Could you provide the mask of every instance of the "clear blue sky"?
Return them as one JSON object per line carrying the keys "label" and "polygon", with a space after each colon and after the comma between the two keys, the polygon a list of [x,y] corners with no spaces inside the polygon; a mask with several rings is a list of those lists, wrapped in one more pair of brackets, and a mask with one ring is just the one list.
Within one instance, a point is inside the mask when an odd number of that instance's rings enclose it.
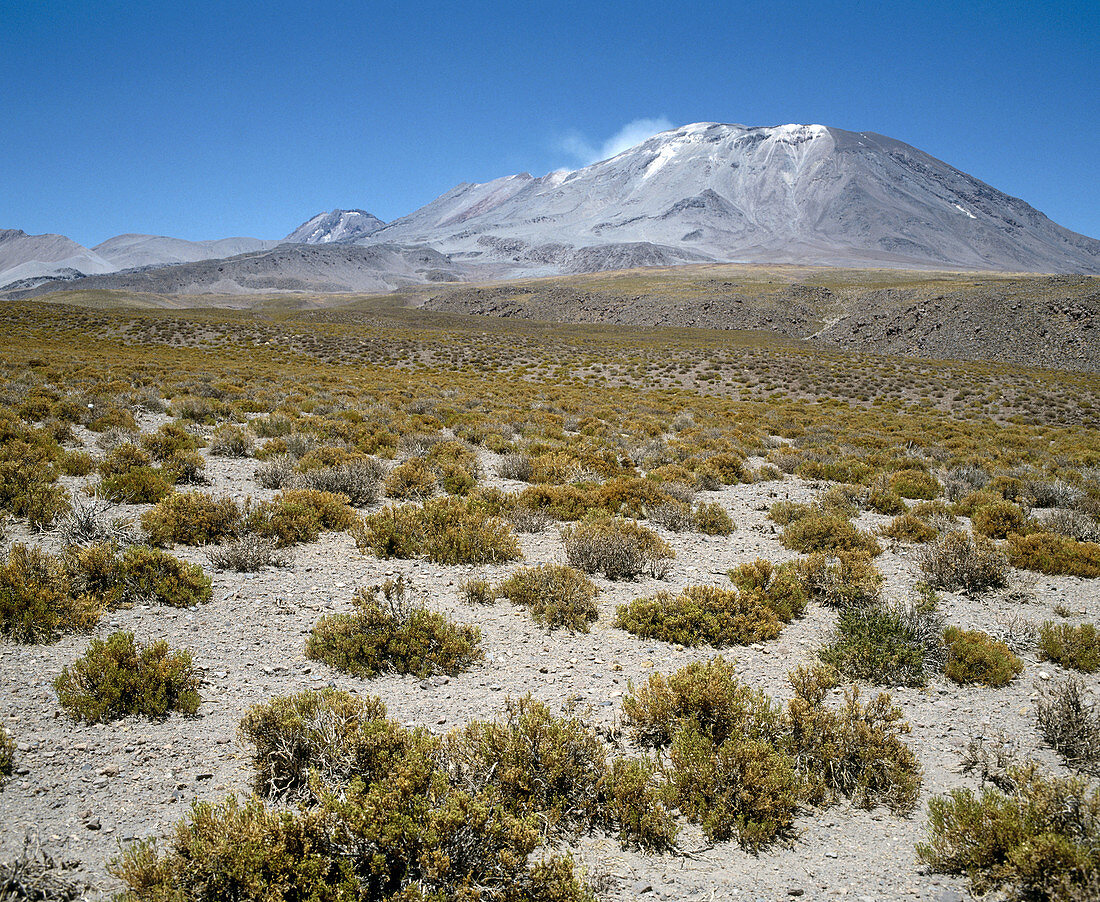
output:
{"label": "clear blue sky", "polygon": [[481,181],[523,170],[536,174],[579,165],[586,148],[600,148],[629,122],[652,118],[676,125],[708,120],[757,125],[810,122],[884,134],[906,141],[1029,203],[1066,227],[1100,238],[1100,2],[783,2],[430,3],[418,2],[148,2],[4,0],[0,4],[0,227],[66,234],[87,246],[128,231],[197,239],[242,235],[276,239],[324,208],[361,207],[391,221],[463,181]]}

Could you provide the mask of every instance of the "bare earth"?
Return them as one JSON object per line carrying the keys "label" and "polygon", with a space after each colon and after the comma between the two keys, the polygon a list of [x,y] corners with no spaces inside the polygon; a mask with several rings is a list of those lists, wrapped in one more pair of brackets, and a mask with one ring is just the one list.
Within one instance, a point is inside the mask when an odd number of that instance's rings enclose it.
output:
{"label": "bare earth", "polygon": [[[617,583],[598,579],[601,616],[589,634],[544,633],[525,610],[504,603],[478,608],[462,602],[458,585],[472,575],[496,581],[512,567],[445,567],[425,562],[380,560],[359,553],[347,534],[323,534],[319,542],[294,549],[291,567],[247,575],[214,571],[214,600],[193,610],[141,607],[113,612],[100,624],[97,636],[128,629],[144,642],[165,637],[173,647],[187,647],[204,673],[203,705],[197,718],[172,716],[159,723],[133,717],[97,727],[74,723],[61,713],[51,684],[63,667],[85,652],[88,636],[70,636],[51,646],[22,646],[0,639],[0,717],[19,746],[17,772],[0,791],[0,859],[19,854],[27,831],[36,831],[46,850],[58,860],[79,861],[78,873],[93,885],[90,898],[104,898],[120,887],[105,874],[105,862],[129,839],[167,835],[195,801],[249,793],[249,749],[237,736],[236,725],[249,706],[282,695],[330,684],[349,691],[381,696],[394,719],[443,731],[501,712],[505,698],[529,693],[557,708],[571,705],[598,726],[610,742],[629,742],[619,729],[620,699],[630,684],[715,654],[710,647],[689,648],[639,640],[611,626],[616,605],[657,590],[699,583],[727,584],[726,569],[761,556],[778,562],[794,555],[781,546],[765,511],[778,498],[808,502],[823,486],[788,476],[783,481],[734,486],[699,496],[725,505],[738,527],[729,538],[661,532],[678,555],[667,579]],[[912,846],[924,836],[927,797],[976,782],[958,772],[959,753],[970,737],[1004,731],[1019,741],[1022,751],[1061,773],[1056,757],[1041,746],[1034,715],[1035,685],[1061,669],[1030,654],[1023,674],[1005,689],[960,687],[939,677],[923,689],[890,689],[913,728],[908,740],[925,769],[924,797],[911,819],[842,805],[801,815],[793,844],[772,846],[755,857],[732,843],[709,844],[695,827],[681,830],[679,854],[625,853],[614,838],[588,835],[571,848],[604,899],[857,899],[962,900],[964,883],[922,871]],[[404,574],[429,605],[481,628],[487,660],[464,675],[423,680],[396,675],[361,681],[304,658],[303,639],[319,617],[349,609],[355,589]],[[997,617],[1015,613],[1040,624],[1058,602],[1070,608],[1073,621],[1100,619],[1100,582],[1068,577],[1017,576],[1012,590],[979,599],[944,594],[942,608],[949,621],[968,628],[989,628]],[[725,650],[744,679],[780,699],[790,697],[784,674],[813,656],[836,613],[814,605],[773,643]],[[207,459],[214,495],[271,497],[253,482],[254,460]],[[876,563],[887,577],[887,594],[904,599],[918,577],[911,547],[889,548]],[[542,534],[521,536],[527,564],[565,560],[557,529],[552,526]],[[485,453],[486,481],[512,490],[521,486],[495,477],[495,456]],[[203,550],[178,547],[173,553],[211,569]],[[7,540],[56,544],[51,535],[33,536],[14,528]],[[875,529],[890,518],[864,513],[856,525]],[[1089,693],[1097,695],[1100,676],[1086,676]]]}

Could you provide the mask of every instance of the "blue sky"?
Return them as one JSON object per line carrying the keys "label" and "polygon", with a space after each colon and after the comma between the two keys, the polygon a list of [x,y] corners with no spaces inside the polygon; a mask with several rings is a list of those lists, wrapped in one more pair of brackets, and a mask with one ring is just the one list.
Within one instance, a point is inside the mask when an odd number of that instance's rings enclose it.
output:
{"label": "blue sky", "polygon": [[390,221],[461,182],[576,167],[607,148],[630,123],[640,140],[648,128],[708,120],[757,125],[811,122],[885,134],[906,141],[1028,202],[1064,226],[1100,238],[1100,3],[924,2],[578,3],[465,3],[161,2],[2,0],[0,30],[0,227],[66,234],[87,246],[128,231],[198,239],[241,235],[280,238],[316,211],[358,206]]}

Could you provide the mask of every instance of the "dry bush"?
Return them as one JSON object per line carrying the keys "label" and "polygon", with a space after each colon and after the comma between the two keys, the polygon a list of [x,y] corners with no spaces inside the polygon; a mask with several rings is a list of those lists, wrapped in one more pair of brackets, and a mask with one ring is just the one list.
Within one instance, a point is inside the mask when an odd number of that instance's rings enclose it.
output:
{"label": "dry bush", "polygon": [[670,500],[655,506],[647,512],[647,520],[655,525],[659,526],[672,532],[684,532],[692,529],[694,525],[693,513],[690,506],[683,502]]}
{"label": "dry bush", "polygon": [[989,539],[960,531],[953,531],[942,534],[929,546],[920,550],[917,561],[931,586],[951,591],[961,591],[967,594],[976,594],[1007,585],[1009,565],[1008,559]]}
{"label": "dry bush", "polygon": [[115,543],[124,545],[133,541],[134,537],[131,531],[132,520],[111,516],[112,505],[106,500],[94,495],[90,497],[74,497],[69,511],[58,525],[58,538],[64,547],[75,546],[84,546],[101,543]]}
{"label": "dry bush", "polygon": [[1001,642],[1017,654],[1024,654],[1033,651],[1036,647],[1038,639],[1038,628],[1033,622],[1017,614],[999,615],[994,621],[989,630],[991,637]]}
{"label": "dry bush", "polygon": [[1100,775],[1100,712],[1093,701],[1086,698],[1085,684],[1078,678],[1073,676],[1044,687],[1036,702],[1036,710],[1039,729],[1047,743],[1061,755],[1068,765],[1094,775]]}
{"label": "dry bush", "polygon": [[344,495],[354,507],[363,507],[374,504],[379,499],[384,469],[375,458],[364,458],[333,466],[315,467],[282,478],[280,487]]}
{"label": "dry bush", "polygon": [[525,606],[530,610],[536,622],[550,630],[562,627],[587,633],[599,614],[595,599],[599,589],[580,571],[569,566],[547,563],[538,566],[519,569],[497,585],[495,594],[508,598],[514,604]]}
{"label": "dry bush", "polygon": [[632,579],[644,573],[661,580],[667,574],[674,551],[651,530],[625,518],[600,517],[591,519],[563,529],[561,533],[567,558],[571,565],[587,573],[602,572],[607,579]]}
{"label": "dry bush", "polygon": [[1080,542],[1100,542],[1100,526],[1094,518],[1076,510],[1053,510],[1035,524],[1042,531],[1067,536]]}
{"label": "dry bush", "polygon": [[294,475],[294,458],[286,454],[280,454],[269,459],[257,468],[254,474],[257,484],[264,488],[275,490],[283,488],[291,479]]}
{"label": "dry bush", "polygon": [[531,459],[526,453],[518,452],[504,454],[497,467],[497,475],[502,478],[525,482],[532,482],[533,469]]}
{"label": "dry bush", "polygon": [[255,440],[251,432],[234,425],[226,425],[216,430],[212,438],[210,448],[210,455],[229,458],[245,458],[251,456]]}
{"label": "dry bush", "polygon": [[207,551],[207,558],[216,569],[240,572],[257,572],[266,567],[285,567],[290,563],[287,554],[279,548],[275,539],[262,537],[252,533],[248,533],[220,547],[212,548]]}
{"label": "dry bush", "polygon": [[834,559],[822,554],[812,554],[798,565],[799,578],[809,598],[823,605],[841,610],[874,606],[880,603],[884,578],[866,552],[840,552]]}

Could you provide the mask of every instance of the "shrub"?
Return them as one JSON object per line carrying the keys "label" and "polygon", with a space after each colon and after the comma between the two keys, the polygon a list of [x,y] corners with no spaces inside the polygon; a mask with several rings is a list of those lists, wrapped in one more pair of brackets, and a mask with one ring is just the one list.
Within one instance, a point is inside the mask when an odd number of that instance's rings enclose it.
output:
{"label": "shrub", "polygon": [[329,467],[315,467],[289,477],[282,477],[278,485],[267,486],[275,489],[286,485],[291,488],[317,491],[332,494],[343,494],[354,507],[370,506],[378,500],[382,475],[381,465],[371,457]]}
{"label": "shrub", "polygon": [[834,560],[821,553],[811,555],[798,565],[799,578],[806,592],[811,599],[826,606],[840,609],[857,608],[877,605],[880,600],[884,579],[867,552],[840,552]]}
{"label": "shrub", "polygon": [[519,545],[508,523],[487,513],[477,503],[451,498],[438,498],[418,505],[389,506],[353,525],[351,532],[360,550],[368,550],[382,558],[426,558],[440,564],[474,564],[499,563],[517,559],[521,556]]}
{"label": "shrub", "polygon": [[198,485],[207,483],[205,472],[206,462],[202,455],[195,451],[179,451],[174,453],[165,460],[161,466],[161,470],[165,478],[174,484]]}
{"label": "shrub", "polygon": [[215,499],[205,493],[193,491],[184,493],[173,493],[141,516],[141,522],[150,543],[154,545],[166,545],[175,543],[187,545],[201,545],[215,543],[235,536],[240,526],[241,513],[236,503],[230,498]]}
{"label": "shrub", "polygon": [[461,583],[459,588],[464,600],[469,604],[487,605],[496,602],[496,593],[487,580],[481,579],[471,579]]}
{"label": "shrub", "polygon": [[504,716],[493,721],[474,722],[448,736],[445,746],[447,758],[460,783],[476,792],[491,790],[509,812],[519,817],[537,816],[549,832],[557,835],[598,825],[618,830],[622,841],[653,849],[670,848],[676,832],[674,820],[655,792],[652,766],[640,761],[615,761],[609,768],[606,749],[592,728],[576,718],[554,716],[547,707],[529,696],[507,700]]}
{"label": "shrub", "polygon": [[920,550],[918,562],[929,583],[936,588],[973,594],[1007,585],[1008,558],[983,536],[976,536],[960,531],[942,533],[930,546]]}
{"label": "shrub", "polygon": [[497,467],[497,474],[501,478],[531,483],[533,471],[531,460],[527,454],[520,452],[514,452],[503,455]]}
{"label": "shrub", "polygon": [[98,488],[105,496],[115,501],[134,503],[156,503],[172,492],[172,483],[160,469],[153,466],[150,454],[133,444],[127,443],[118,445],[110,451],[99,467],[101,478]]}
{"label": "shrub", "polygon": [[254,474],[257,484],[264,488],[275,490],[281,489],[297,476],[294,471],[294,459],[289,455],[283,454],[271,458],[257,468]]}
{"label": "shrub", "polygon": [[1043,690],[1036,702],[1037,719],[1040,731],[1047,743],[1060,754],[1069,766],[1100,776],[1100,713],[1093,704],[1086,700],[1084,685],[1079,678],[1070,677]]}
{"label": "shrub", "polygon": [[1072,575],[1084,577],[1100,577],[1100,544],[1092,542],[1081,542],[1067,536],[1044,533],[1034,533],[1027,535],[1011,535],[1007,541],[1008,558],[1013,566],[1052,575]]}
{"label": "shrub", "polygon": [[349,506],[347,496],[308,489],[289,489],[282,492],[271,501],[262,503],[250,511],[245,522],[246,528],[260,537],[273,540],[280,547],[317,540],[321,530],[331,531],[347,529],[355,523],[354,513]]}
{"label": "shrub", "polygon": [[216,569],[240,572],[257,572],[268,566],[280,567],[287,566],[289,562],[286,553],[280,550],[275,540],[249,533],[220,547],[210,549],[207,553],[207,558]]}
{"label": "shrub", "polygon": [[1075,626],[1047,621],[1041,625],[1039,636],[1039,650],[1043,659],[1050,660],[1063,666],[1090,673],[1100,669],[1100,637],[1094,624],[1088,623]]}
{"label": "shrub", "polygon": [[142,436],[141,443],[157,462],[163,462],[179,452],[193,451],[202,446],[202,441],[183,426],[176,422],[168,422],[159,427],[156,431]]}
{"label": "shrub", "polygon": [[695,530],[701,533],[709,535],[728,536],[736,529],[735,525],[729,514],[723,506],[715,502],[700,502],[696,507],[693,514],[694,526]]}
{"label": "shrub", "polygon": [[936,872],[967,876],[976,895],[1003,888],[1013,898],[1082,902],[1095,897],[1100,869],[1100,849],[1094,839],[1100,832],[1100,789],[1090,788],[1085,778],[1045,776],[1034,766],[1011,765],[1007,771],[1008,789],[983,787],[979,795],[968,789],[957,789],[929,801],[928,841],[917,845],[918,856]]}
{"label": "shrub", "polygon": [[589,520],[561,530],[568,563],[587,573],[602,572],[607,579],[631,579],[645,572],[658,580],[667,574],[669,562],[674,556],[672,549],[651,530],[632,521],[621,518],[602,517]]}
{"label": "shrub", "polygon": [[736,837],[743,847],[755,850],[790,830],[800,803],[799,782],[791,758],[764,741],[732,737],[719,745],[690,725],[678,731],[670,747],[671,781],[677,805],[689,818],[700,824],[710,841],[721,841]]}
{"label": "shrub", "polygon": [[131,601],[165,604],[176,607],[189,607],[210,601],[212,594],[212,582],[198,565],[183,561],[159,549],[136,544],[126,549],[120,561],[121,578],[124,584],[124,596]]}
{"label": "shrub", "polygon": [[99,723],[133,714],[159,718],[174,710],[187,714],[197,713],[201,700],[198,692],[199,676],[193,667],[190,654],[186,651],[170,652],[167,642],[160,640],[148,646],[137,646],[132,633],[116,632],[105,641],[93,639],[84,656],[62,671],[54,684],[62,708],[74,718],[89,723]]}
{"label": "shrub", "polygon": [[706,661],[692,663],[667,677],[659,673],[651,674],[647,683],[637,687],[631,684],[622,704],[624,722],[631,728],[635,738],[641,745],[657,748],[669,746],[679,729],[689,723],[718,745],[732,736],[743,735],[756,739],[775,739],[780,733],[780,712],[763,693],[738,681],[731,663],[718,656]]}
{"label": "shrub", "polygon": [[825,695],[834,684],[834,676],[827,668],[800,668],[788,674],[794,693],[785,713],[784,728],[799,771],[803,777],[805,798],[816,804],[828,803],[839,797],[847,797],[860,807],[871,808],[882,803],[895,812],[905,814],[912,811],[918,801],[922,777],[918,759],[900,738],[911,729],[887,693],[881,692],[865,705],[860,702],[858,686],[845,692],[844,703],[838,712],[823,706]]}
{"label": "shrub", "polygon": [[870,491],[865,503],[870,510],[883,515],[897,515],[905,513],[907,509],[903,498],[888,488],[875,488]]}
{"label": "shrub", "polygon": [[227,425],[219,428],[214,434],[211,442],[210,451],[211,456],[231,458],[245,458],[250,456],[254,443],[254,439],[251,433],[235,425]]}
{"label": "shrub", "polygon": [[1019,533],[1023,531],[1028,517],[1019,505],[1006,501],[997,501],[988,505],[978,507],[971,516],[973,532],[994,539],[1004,539],[1012,533]]}
{"label": "shrub", "polygon": [[930,620],[935,626],[940,626],[938,617],[930,610],[921,615],[912,609],[907,611],[882,605],[850,607],[842,611],[832,634],[818,653],[821,660],[852,680],[888,685],[920,686],[925,684],[925,641],[929,630],[921,628],[920,619]]}
{"label": "shrub", "polygon": [[480,632],[477,628],[453,623],[444,616],[411,602],[405,582],[400,579],[356,593],[356,613],[331,615],[323,618],[314,626],[306,645],[306,656],[360,677],[369,678],[388,670],[425,677],[438,673],[454,674],[465,670],[484,656],[480,648]]}
{"label": "shrub", "polygon": [[859,530],[846,518],[837,514],[813,511],[788,524],[781,534],[781,542],[787,547],[806,554],[817,552],[830,553],[861,551],[875,556],[881,553],[881,548],[870,533]]}
{"label": "shrub", "polygon": [[77,632],[91,630],[99,620],[102,604],[88,595],[74,596],[65,566],[60,559],[37,548],[17,543],[10,549],[7,561],[0,568],[0,632],[17,642],[34,644],[54,642],[64,632]]}
{"label": "shrub", "polygon": [[1081,542],[1100,542],[1100,524],[1091,516],[1076,510],[1056,510],[1048,514],[1036,524],[1038,530],[1067,536]]}
{"label": "shrub", "polygon": [[787,562],[777,567],[767,560],[757,559],[752,562],[742,564],[728,572],[729,578],[741,593],[754,595],[775,612],[779,619],[785,623],[803,614],[809,598],[808,593],[801,577],[799,567],[795,562]]}
{"label": "shrub", "polygon": [[978,490],[969,492],[954,501],[951,509],[953,514],[957,516],[972,517],[979,509],[1000,503],[1004,500],[1002,496],[994,492]]}
{"label": "shrub", "polygon": [[813,508],[809,505],[788,501],[777,501],[771,505],[768,516],[776,525],[787,526],[813,513]]}
{"label": "shrub", "polygon": [[536,622],[550,630],[561,627],[588,632],[590,624],[598,618],[598,609],[594,600],[599,590],[583,573],[569,566],[548,563],[533,567],[526,567],[515,571],[496,587],[496,593],[507,598],[514,604],[525,606],[530,610]]}
{"label": "shrub", "polygon": [[905,513],[893,518],[889,524],[881,530],[882,534],[899,542],[910,543],[925,543],[930,541],[938,535],[938,531],[923,519],[911,513]]}
{"label": "shrub", "polygon": [[938,497],[942,492],[942,487],[937,479],[929,473],[915,470],[902,470],[893,474],[890,479],[889,486],[891,491],[903,498],[928,500]]}
{"label": "shrub", "polygon": [[648,511],[647,520],[652,523],[673,532],[683,532],[693,528],[694,524],[694,518],[690,505],[681,501],[669,500],[654,507]]}
{"label": "shrub", "polygon": [[0,787],[2,787],[4,780],[12,774],[14,766],[16,745],[1,724],[0,726]]}
{"label": "shrub", "polygon": [[1006,685],[1023,670],[1023,664],[1006,645],[993,639],[986,633],[979,631],[965,631],[953,626],[947,628],[943,634],[947,652],[945,672],[949,678],[961,684],[978,683],[993,687],[1000,687]]}
{"label": "shrub", "polygon": [[677,595],[662,590],[653,598],[641,598],[617,607],[616,626],[643,638],[653,638],[685,645],[708,643],[716,647],[747,644],[776,638],[782,630],[782,622],[776,611],[762,595],[723,589],[715,586],[688,586]]}
{"label": "shrub", "polygon": [[414,735],[388,720],[385,705],[376,697],[360,698],[343,691],[327,687],[317,691],[307,691],[252,706],[241,720],[239,728],[242,738],[256,746],[252,758],[255,792],[268,799],[295,802],[317,800],[310,786],[310,772],[315,771],[325,786],[339,786],[357,777],[368,784],[386,777],[398,759],[406,754]]}
{"label": "shrub", "polygon": [[429,498],[436,490],[436,476],[423,458],[413,457],[392,469],[385,479],[385,493],[388,497],[400,500],[421,500]]}

